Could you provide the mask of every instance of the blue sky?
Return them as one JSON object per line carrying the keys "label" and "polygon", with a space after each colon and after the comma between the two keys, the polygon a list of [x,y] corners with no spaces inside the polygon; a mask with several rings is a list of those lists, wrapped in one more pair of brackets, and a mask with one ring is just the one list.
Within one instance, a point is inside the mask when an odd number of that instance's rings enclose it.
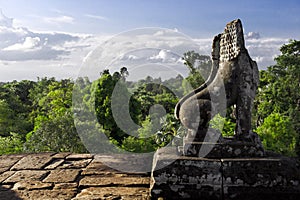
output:
{"label": "blue sky", "polygon": [[[227,22],[236,18],[241,18],[249,30],[259,32],[263,35],[268,36],[284,36],[297,37],[300,31],[300,2],[297,0],[255,0],[251,1],[239,0],[216,0],[212,1],[192,0],[75,0],[53,0],[49,1],[31,0],[24,1],[20,0],[0,0],[0,7],[4,10],[6,15],[10,16],[18,20],[21,25],[29,26],[33,29],[42,30],[55,30],[71,32],[92,33],[114,33],[138,27],[153,27],[176,28],[183,32],[196,36],[212,35],[218,32]],[[44,17],[57,17],[59,16],[68,16],[73,18],[73,23],[67,23],[63,26],[47,24],[40,19]]]}
{"label": "blue sky", "polygon": [[[0,0],[0,7],[6,17],[14,19],[12,27],[0,29],[0,48],[0,73],[6,74],[0,77],[0,81],[13,79],[32,78],[36,76],[52,76],[63,77],[74,76],[74,64],[78,68],[80,60],[101,41],[108,37],[134,28],[149,27],[157,27],[175,29],[201,42],[202,46],[208,47],[206,53],[210,51],[209,47],[213,36],[223,31],[226,23],[239,17],[244,24],[245,34],[252,33],[260,36],[254,41],[249,37],[248,45],[250,53],[255,56],[261,69],[272,63],[273,57],[278,53],[278,47],[290,39],[300,39],[300,0],[246,0],[217,0],[211,1],[191,0],[62,0],[41,1],[37,0]],[[67,49],[78,47],[75,53],[69,53]],[[57,70],[56,64],[60,66],[62,74],[56,74]],[[25,47],[30,47],[30,53],[24,51]],[[13,72],[21,74],[13,77]],[[22,37],[19,33],[22,27]],[[52,41],[51,46],[46,46],[51,43],[47,40]],[[48,34],[41,35],[41,31]],[[86,34],[90,36],[87,41]],[[80,55],[80,59],[74,59]],[[49,56],[53,52],[53,57]]]}

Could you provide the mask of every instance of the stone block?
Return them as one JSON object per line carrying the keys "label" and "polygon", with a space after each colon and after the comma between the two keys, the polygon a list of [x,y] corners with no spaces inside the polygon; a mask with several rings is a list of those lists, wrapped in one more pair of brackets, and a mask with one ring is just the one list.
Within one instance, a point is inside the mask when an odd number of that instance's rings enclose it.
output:
{"label": "stone block", "polygon": [[100,160],[101,159],[95,159],[91,162],[90,162],[88,166],[84,169],[83,170],[81,174],[84,175],[107,175],[119,173],[123,173],[115,169],[111,168],[106,165],[103,164]]}
{"label": "stone block", "polygon": [[71,170],[71,168],[75,169],[84,168],[93,160],[91,159],[82,159],[78,160],[65,160],[63,164],[57,168],[63,169],[67,169],[70,168]]}
{"label": "stone block", "polygon": [[71,189],[75,189],[73,190],[77,189],[78,183],[76,182],[74,183],[55,183],[54,188],[54,190],[59,189],[57,190],[64,189],[66,190]]}
{"label": "stone block", "polygon": [[21,170],[23,171],[18,171],[16,172],[11,176],[4,181],[3,182],[4,184],[13,183],[14,183],[26,180],[27,181],[41,180],[50,172],[43,170]]}
{"label": "stone block", "polygon": [[79,185],[79,186],[84,187],[91,187],[116,186],[139,186],[143,186],[141,185],[148,187],[150,184],[150,178],[148,177],[135,177],[119,176],[115,175],[110,177],[96,176],[91,177],[87,176],[80,180]]}
{"label": "stone block", "polygon": [[95,156],[91,154],[72,154],[70,155],[69,155],[65,158],[69,160],[86,159],[91,159]]}
{"label": "stone block", "polygon": [[153,155],[152,153],[146,154],[148,155],[136,153],[129,154],[123,153],[125,154],[103,154],[95,155],[95,159],[94,157],[95,162],[100,162],[109,167],[118,171],[130,173],[138,173],[151,172],[152,165],[153,159]]}
{"label": "stone block", "polygon": [[223,184],[224,192],[224,199],[243,199],[252,200],[262,199],[266,200],[270,199],[298,199],[300,194],[300,174],[299,165],[294,159],[281,157],[282,158],[251,158],[247,159],[243,158],[235,159],[222,159]]}
{"label": "stone block", "polygon": [[220,199],[222,196],[222,185],[221,164],[220,160],[215,159],[211,159],[179,156],[180,157],[174,157],[174,154],[166,154],[160,151],[158,151],[154,159],[154,165],[152,173],[151,194],[153,199],[163,198],[168,199],[192,199],[196,197],[196,199]]}
{"label": "stone block", "polygon": [[33,191],[25,190],[17,190],[19,191],[15,191],[17,196],[20,198],[18,199],[35,200],[61,200],[72,199],[76,194],[76,190],[31,190]]}
{"label": "stone block", "polygon": [[53,153],[45,153],[41,154],[30,154],[20,160],[13,166],[11,170],[22,170],[37,169],[41,169],[46,165],[51,162],[52,158],[51,155],[53,155]]}
{"label": "stone block", "polygon": [[13,190],[37,190],[46,189],[50,189],[54,186],[53,185],[52,183],[44,183],[40,181],[23,181],[15,183],[14,188],[13,186]]}
{"label": "stone block", "polygon": [[54,169],[61,165],[64,161],[64,159],[55,159],[51,161],[45,168],[46,169]]}
{"label": "stone block", "polygon": [[0,175],[0,183],[1,183],[11,176],[15,173],[17,172],[14,171],[7,171],[1,174]]}
{"label": "stone block", "polygon": [[62,183],[74,182],[79,174],[80,172],[80,170],[74,169],[57,169],[57,170],[50,171],[52,172],[42,181],[45,182]]}
{"label": "stone block", "polygon": [[64,159],[72,153],[65,152],[61,152],[63,153],[58,153],[52,156],[52,158],[57,159]]}
{"label": "stone block", "polygon": [[8,169],[13,166],[16,162],[20,160],[23,156],[13,155],[15,156],[9,155],[3,155],[5,156],[0,156],[0,168],[3,168]]}

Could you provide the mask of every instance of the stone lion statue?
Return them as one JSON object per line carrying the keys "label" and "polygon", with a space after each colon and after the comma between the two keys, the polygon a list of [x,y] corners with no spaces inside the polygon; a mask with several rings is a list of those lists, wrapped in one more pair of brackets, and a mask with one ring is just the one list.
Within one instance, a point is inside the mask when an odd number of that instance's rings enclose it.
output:
{"label": "stone lion statue", "polygon": [[196,132],[196,137],[199,136],[207,131],[209,125],[209,121],[218,113],[223,111],[228,107],[235,106],[236,125],[235,132],[235,139],[243,141],[255,142],[257,135],[251,131],[251,113],[252,107],[259,81],[259,72],[256,62],[251,59],[245,46],[243,30],[241,21],[238,19],[227,24],[223,33],[214,37],[212,48],[212,67],[210,75],[204,84],[194,90],[182,98],[177,104],[175,110],[175,115],[185,127]]}

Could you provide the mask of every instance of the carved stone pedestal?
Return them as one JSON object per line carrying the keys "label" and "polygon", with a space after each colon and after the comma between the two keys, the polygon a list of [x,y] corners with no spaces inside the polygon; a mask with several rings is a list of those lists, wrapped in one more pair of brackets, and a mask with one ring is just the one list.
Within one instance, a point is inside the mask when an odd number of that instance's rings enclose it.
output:
{"label": "carved stone pedestal", "polygon": [[194,135],[190,129],[186,137],[183,141],[183,146],[178,148],[178,155],[197,157],[214,158],[234,158],[255,157],[262,157],[265,155],[264,150],[260,141],[256,133],[252,133],[253,139],[254,142],[249,142],[237,140],[232,137],[227,137],[223,138],[219,132],[211,128],[207,130],[199,130],[204,133],[198,133]]}
{"label": "carved stone pedestal", "polygon": [[264,149],[259,145],[255,145],[252,143],[247,143],[238,141],[230,140],[230,139],[220,143],[201,142],[197,142],[185,141],[181,151],[182,155],[187,156],[199,157],[214,158],[234,158],[257,157],[263,157],[264,155]]}
{"label": "carved stone pedestal", "polygon": [[290,158],[282,157],[238,158],[215,159],[211,158],[185,157],[176,155],[176,149],[164,149],[157,152],[154,158],[152,173],[151,193],[152,199],[217,199],[256,200],[299,199],[300,195],[300,170],[299,162]]}

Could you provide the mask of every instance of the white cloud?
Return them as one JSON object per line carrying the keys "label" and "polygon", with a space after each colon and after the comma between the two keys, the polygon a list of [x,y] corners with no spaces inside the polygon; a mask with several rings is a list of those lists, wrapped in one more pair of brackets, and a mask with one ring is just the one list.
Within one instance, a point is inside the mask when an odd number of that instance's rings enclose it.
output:
{"label": "white cloud", "polygon": [[[86,56],[91,50],[95,49],[95,59],[91,66],[92,73],[96,76],[106,67],[115,67],[115,70],[119,70],[120,66],[125,66],[129,65],[138,66],[146,65],[157,66],[161,63],[165,66],[170,66],[181,72],[185,69],[180,58],[186,51],[193,50],[205,55],[210,55],[213,38],[197,38],[192,39],[175,30],[168,29],[150,28],[132,30],[115,36],[102,35],[100,36],[81,34],[49,32],[36,32],[23,27],[17,27],[10,22],[13,20],[4,16],[0,17],[0,81],[4,81],[16,79],[36,79],[37,76],[54,76],[58,78],[62,78],[71,77],[75,78],[80,69],[82,62]],[[289,41],[284,38],[270,38],[258,37],[251,33],[246,37],[246,46],[252,58],[257,61],[260,69],[264,68],[274,63],[273,58],[280,54],[279,49],[283,44]],[[66,17],[58,18],[47,18],[50,23],[73,23],[75,19]]]}
{"label": "white cloud", "polygon": [[74,18],[69,16],[63,15],[56,17],[44,17],[43,20],[48,23],[55,24],[73,24],[74,22]]}
{"label": "white cloud", "polygon": [[78,42],[81,40],[81,36],[63,33],[43,33],[33,32],[25,28],[8,28],[0,26],[0,60],[8,61],[37,60],[51,60],[62,59],[66,55],[70,55],[70,49],[66,48],[65,45],[68,42],[74,41]]}
{"label": "white cloud", "polygon": [[245,34],[245,39],[259,39],[260,38],[260,34],[257,32],[247,32],[249,33]]}
{"label": "white cloud", "polygon": [[37,46],[38,48],[40,44],[40,40],[41,41],[39,37],[26,37],[23,43],[17,43],[13,45],[7,47],[1,50],[6,51],[24,51],[35,50]]}
{"label": "white cloud", "polygon": [[[1,13],[0,14],[0,60],[11,65],[13,65],[12,61],[16,61],[21,62],[29,60],[43,60],[47,61],[54,60],[60,60],[64,59],[71,54],[74,49],[79,48],[79,43],[87,37],[86,35],[80,35],[64,33],[50,32],[35,32],[23,27],[16,27],[11,23],[13,19],[8,18]],[[72,50],[67,44],[71,42],[76,42]],[[60,21],[65,21],[63,20],[57,20]]]}
{"label": "white cloud", "polygon": [[285,38],[264,38],[262,37],[258,39],[252,39],[246,40],[246,47],[248,50],[250,55],[257,63],[260,69],[265,69],[269,66],[275,64],[274,58],[279,55],[280,55],[280,48],[283,44],[288,43],[289,40]]}
{"label": "white cloud", "polygon": [[[93,48],[91,44],[97,43],[98,38],[83,34],[76,34],[52,32],[35,32],[23,27],[17,27],[13,24],[1,23],[0,26],[0,81],[6,81],[26,79],[36,80],[36,77],[53,76],[60,78],[75,77],[79,69],[83,59],[89,51]],[[1,19],[8,19],[5,16]]]}
{"label": "white cloud", "polygon": [[167,50],[163,49],[159,51],[159,53],[150,57],[149,60],[160,62],[171,62],[169,63],[176,62],[179,58],[180,60],[180,56],[179,56],[175,54],[174,54],[169,50]]}
{"label": "white cloud", "polygon": [[83,16],[90,18],[100,20],[108,21],[108,17],[107,19],[106,17],[97,15],[86,14]]}

